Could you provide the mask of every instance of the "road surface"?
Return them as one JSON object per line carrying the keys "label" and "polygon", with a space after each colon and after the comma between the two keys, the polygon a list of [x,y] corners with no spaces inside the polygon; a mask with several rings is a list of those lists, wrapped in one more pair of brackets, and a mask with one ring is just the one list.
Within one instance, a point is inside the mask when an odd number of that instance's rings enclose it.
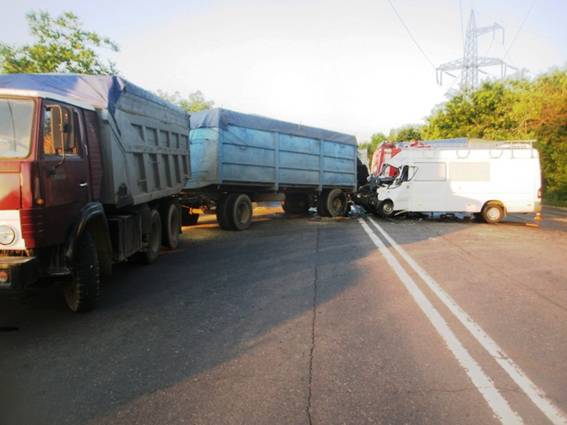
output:
{"label": "road surface", "polygon": [[157,264],[147,267],[120,265],[104,288],[99,310],[89,314],[71,315],[52,290],[39,290],[20,302],[0,298],[0,425],[68,424],[430,424],[567,423],[567,212],[559,209],[546,210],[541,223],[518,215],[497,226],[475,223],[463,218],[400,219],[385,221],[371,217],[332,219],[285,217],[279,209],[259,209],[249,232],[222,232],[210,217],[197,226],[185,229],[180,249],[163,253]]}

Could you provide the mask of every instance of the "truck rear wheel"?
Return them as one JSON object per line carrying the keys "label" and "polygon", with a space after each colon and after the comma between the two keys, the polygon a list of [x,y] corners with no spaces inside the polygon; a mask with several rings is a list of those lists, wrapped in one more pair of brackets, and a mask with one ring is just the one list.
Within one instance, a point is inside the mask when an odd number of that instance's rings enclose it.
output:
{"label": "truck rear wheel", "polygon": [[162,244],[166,247],[172,249],[177,249],[179,241],[180,221],[180,214],[179,207],[175,203],[171,203],[162,211],[164,212],[163,216],[162,235]]}
{"label": "truck rear wheel", "polygon": [[69,309],[74,312],[85,312],[93,310],[96,306],[100,291],[100,273],[96,247],[93,239],[88,230],[85,230],[78,240],[75,255],[72,266],[72,277],[64,284],[63,291],[65,301]]}
{"label": "truck rear wheel", "polygon": [[228,218],[234,230],[244,230],[250,227],[252,221],[253,211],[251,201],[247,194],[230,194],[227,199],[226,203],[226,207]]}
{"label": "truck rear wheel", "polygon": [[340,189],[336,188],[331,190],[324,196],[325,208],[331,218],[332,217],[344,216],[346,212],[348,204],[347,197],[345,193]]}
{"label": "truck rear wheel", "polygon": [[157,210],[153,209],[151,211],[151,222],[148,244],[144,250],[134,254],[132,258],[134,262],[137,262],[143,264],[148,265],[156,261],[159,255],[162,239],[162,224],[160,215]]}

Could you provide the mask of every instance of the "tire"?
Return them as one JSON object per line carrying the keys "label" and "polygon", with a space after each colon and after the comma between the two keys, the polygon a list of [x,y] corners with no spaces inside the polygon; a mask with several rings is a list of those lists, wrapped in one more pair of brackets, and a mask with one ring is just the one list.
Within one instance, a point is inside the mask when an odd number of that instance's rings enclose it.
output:
{"label": "tire", "polygon": [[180,210],[177,204],[171,203],[164,209],[162,218],[162,245],[168,248],[173,250],[177,248],[179,243],[180,223]]}
{"label": "tire", "polygon": [[328,217],[330,216],[329,211],[328,212],[326,205],[326,201],[328,192],[329,191],[325,190],[319,194],[317,205],[317,212],[320,217]]}
{"label": "tire", "polygon": [[216,215],[217,221],[222,230],[235,230],[234,225],[230,219],[230,215],[227,209],[228,205],[228,196],[223,196],[217,201],[216,208]]}
{"label": "tire", "polygon": [[346,194],[340,189],[336,188],[329,191],[324,198],[324,203],[326,211],[330,217],[335,217],[344,216],[346,212],[348,206],[348,202]]}
{"label": "tire", "polygon": [[304,194],[286,194],[286,199],[282,203],[282,207],[284,211],[288,214],[294,214],[303,215],[307,214],[310,206],[308,196]]}
{"label": "tire", "polygon": [[72,266],[72,277],[63,285],[63,293],[66,304],[71,311],[76,313],[92,311],[96,306],[100,292],[100,271],[97,253],[96,246],[92,237],[88,230],[84,230],[77,243],[75,256]]}
{"label": "tire", "polygon": [[494,203],[490,203],[485,205],[481,213],[484,221],[489,224],[495,224],[501,221],[504,217],[504,210],[501,205]]}
{"label": "tire", "polygon": [[226,209],[228,220],[230,223],[233,230],[244,230],[250,227],[252,221],[253,211],[251,201],[247,194],[230,194],[226,201]]}
{"label": "tire", "polygon": [[148,246],[144,250],[135,254],[132,258],[135,262],[148,265],[156,261],[159,256],[162,238],[162,224],[160,215],[156,209],[152,209],[151,214],[151,227],[149,237]]}
{"label": "tire", "polygon": [[380,216],[385,218],[389,218],[393,216],[395,211],[394,210],[394,206],[392,201],[390,200],[386,200],[384,201],[383,201],[379,204],[377,209]]}

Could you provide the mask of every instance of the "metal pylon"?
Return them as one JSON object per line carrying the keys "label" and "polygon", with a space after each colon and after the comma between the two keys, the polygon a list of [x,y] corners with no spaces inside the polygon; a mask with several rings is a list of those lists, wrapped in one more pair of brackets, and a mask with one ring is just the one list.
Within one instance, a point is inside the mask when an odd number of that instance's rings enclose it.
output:
{"label": "metal pylon", "polygon": [[495,22],[492,26],[477,27],[476,23],[474,10],[472,10],[469,19],[466,32],[463,58],[445,63],[437,67],[437,83],[442,84],[443,73],[456,78],[450,71],[461,71],[461,89],[466,92],[476,89],[479,84],[479,73],[488,74],[480,68],[492,66],[500,66],[500,70],[501,78],[505,78],[508,69],[518,70],[516,68],[508,64],[501,59],[497,58],[478,56],[478,38],[484,34],[491,33],[494,38],[499,30],[502,32],[502,43],[504,43],[504,28]]}

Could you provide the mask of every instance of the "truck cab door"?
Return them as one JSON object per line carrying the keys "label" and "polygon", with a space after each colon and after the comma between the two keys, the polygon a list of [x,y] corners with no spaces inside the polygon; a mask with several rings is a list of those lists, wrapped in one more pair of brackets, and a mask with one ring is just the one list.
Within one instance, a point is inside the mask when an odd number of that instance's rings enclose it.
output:
{"label": "truck cab door", "polygon": [[58,244],[64,241],[71,227],[79,215],[81,208],[90,200],[88,152],[84,143],[84,135],[85,131],[81,112],[78,108],[65,104],[48,100],[43,103],[41,142],[40,174],[43,185],[44,211],[44,217],[46,221],[46,228],[49,235],[45,235],[45,239],[52,244]]}

